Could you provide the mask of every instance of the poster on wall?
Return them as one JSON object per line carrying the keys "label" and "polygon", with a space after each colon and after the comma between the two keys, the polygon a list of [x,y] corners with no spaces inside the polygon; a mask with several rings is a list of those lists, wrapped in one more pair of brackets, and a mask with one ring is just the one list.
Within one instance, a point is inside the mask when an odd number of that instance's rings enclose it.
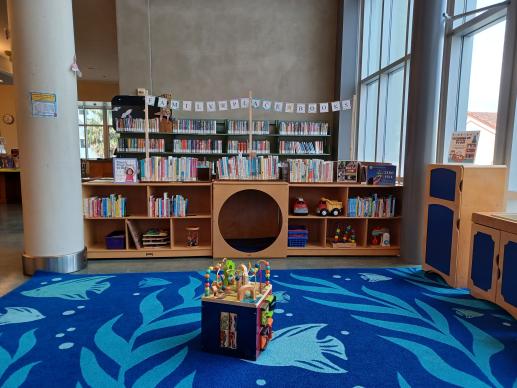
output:
{"label": "poster on wall", "polygon": [[452,133],[452,135],[448,155],[448,163],[474,163],[478,144],[480,135],[480,131],[462,131]]}
{"label": "poster on wall", "polygon": [[31,92],[30,95],[32,117],[57,117],[57,99],[56,94],[52,93]]}
{"label": "poster on wall", "polygon": [[135,158],[113,158],[113,175],[115,183],[137,183],[138,181],[137,175],[138,167],[138,160]]}

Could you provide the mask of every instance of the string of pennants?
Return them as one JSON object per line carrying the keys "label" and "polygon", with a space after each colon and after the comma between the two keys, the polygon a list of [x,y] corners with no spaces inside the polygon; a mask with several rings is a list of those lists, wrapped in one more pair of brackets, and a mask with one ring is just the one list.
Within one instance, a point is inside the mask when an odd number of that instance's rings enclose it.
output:
{"label": "string of pennants", "polygon": [[[250,105],[250,97],[237,98],[229,100],[213,101],[191,101],[169,100],[164,97],[159,97],[148,95],[146,97],[146,105],[153,106],[157,105],[160,108],[169,108],[176,111],[212,112],[242,109],[249,109]],[[256,98],[251,98],[251,107],[254,109],[268,111],[292,113],[324,113],[351,110],[351,100],[314,103],[302,103],[282,102]]]}

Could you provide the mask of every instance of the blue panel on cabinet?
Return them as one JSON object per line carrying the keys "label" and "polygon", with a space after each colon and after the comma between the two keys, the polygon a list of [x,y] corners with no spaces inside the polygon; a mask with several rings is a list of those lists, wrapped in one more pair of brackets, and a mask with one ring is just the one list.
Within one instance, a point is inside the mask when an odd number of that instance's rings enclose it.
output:
{"label": "blue panel on cabinet", "polygon": [[445,168],[436,168],[430,171],[430,190],[429,195],[435,198],[452,201],[455,201],[456,181],[456,172],[453,170]]}
{"label": "blue panel on cabinet", "polygon": [[490,235],[482,232],[477,232],[474,236],[473,250],[472,255],[472,265],[471,278],[475,286],[486,291],[490,290],[492,286],[493,262],[495,246],[495,243]]}
{"label": "blue panel on cabinet", "polygon": [[436,269],[447,275],[450,275],[451,250],[452,246],[454,213],[452,209],[441,205],[431,204],[428,208],[428,215],[425,262]]}
{"label": "blue panel on cabinet", "polygon": [[517,242],[509,241],[504,249],[504,259],[502,271],[501,288],[501,294],[506,302],[512,305],[517,307],[517,282],[514,280],[517,279]]}

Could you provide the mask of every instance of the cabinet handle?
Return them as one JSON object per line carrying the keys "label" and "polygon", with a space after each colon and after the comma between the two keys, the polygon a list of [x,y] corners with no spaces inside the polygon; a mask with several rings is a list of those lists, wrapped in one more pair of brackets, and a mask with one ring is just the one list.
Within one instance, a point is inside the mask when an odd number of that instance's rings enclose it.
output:
{"label": "cabinet handle", "polygon": [[457,222],[457,229],[460,229],[460,219],[458,219]]}
{"label": "cabinet handle", "polygon": [[497,270],[498,272],[497,279],[500,279],[501,277],[501,270],[498,266]]}
{"label": "cabinet handle", "polygon": [[463,180],[461,180],[459,184],[459,190],[461,193],[463,185]]}
{"label": "cabinet handle", "polygon": [[497,267],[499,267],[500,257],[500,256],[498,253],[496,256],[496,263]]}

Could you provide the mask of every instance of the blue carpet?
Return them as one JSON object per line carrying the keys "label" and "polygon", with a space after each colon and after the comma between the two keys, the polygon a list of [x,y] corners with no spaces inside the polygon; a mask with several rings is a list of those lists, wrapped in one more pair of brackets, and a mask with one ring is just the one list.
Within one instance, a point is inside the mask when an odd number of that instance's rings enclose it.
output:
{"label": "blue carpet", "polygon": [[0,387],[123,387],[191,387],[297,387],[308,386],[331,387],[441,387],[446,386],[485,387],[517,387],[517,322],[495,305],[471,298],[465,290],[452,289],[416,268],[406,269],[348,269],[272,271],[272,280],[278,301],[274,318],[275,338],[256,363],[204,353],[200,343],[200,296],[202,292],[201,275],[197,273],[168,273],[101,275],[60,275],[38,274],[19,288],[0,299]]}

